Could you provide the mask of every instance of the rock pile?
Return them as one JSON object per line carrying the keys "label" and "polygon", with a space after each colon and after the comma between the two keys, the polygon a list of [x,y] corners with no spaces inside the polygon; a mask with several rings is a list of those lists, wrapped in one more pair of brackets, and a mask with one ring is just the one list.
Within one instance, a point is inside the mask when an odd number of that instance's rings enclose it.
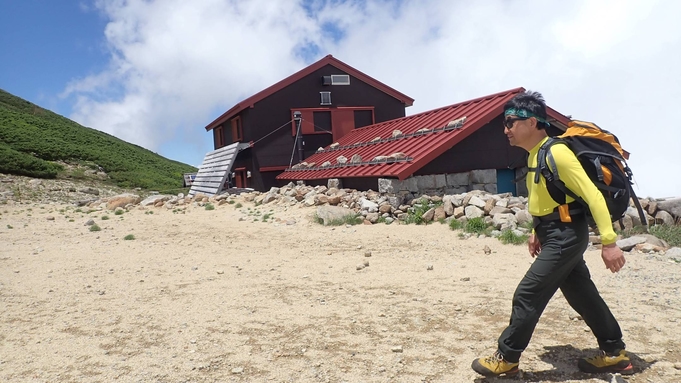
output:
{"label": "rock pile", "polygon": [[[176,195],[152,195],[143,199],[140,195],[129,193],[111,195],[111,191],[88,188],[76,191],[74,185],[58,189],[70,191],[81,198],[72,202],[78,206],[86,206],[91,208],[113,210],[117,208],[131,209],[137,206],[144,208],[184,209],[188,206],[203,206],[209,203],[219,205],[234,203],[238,200],[259,205],[273,204],[288,206],[320,207],[317,215],[326,223],[353,214],[363,219],[365,224],[404,222],[417,217],[422,222],[459,220],[463,222],[480,217],[487,225],[492,226],[498,231],[515,230],[526,234],[532,218],[527,209],[527,198],[513,196],[509,193],[503,194],[493,194],[479,189],[460,194],[436,195],[419,195],[415,193],[384,193],[343,188],[330,181],[328,186],[309,186],[300,182],[272,188],[267,192],[250,191],[237,194],[227,193],[211,197],[199,194],[194,196]],[[670,225],[681,222],[681,198],[658,200],[648,198],[640,200],[649,224]],[[637,210],[632,205],[623,219],[624,229],[630,229],[641,224]],[[647,251],[651,241],[645,240],[626,247]],[[2,200],[11,200],[14,195],[10,192],[3,192]],[[651,245],[661,247],[665,244],[655,243]],[[593,243],[599,240],[594,236]]]}

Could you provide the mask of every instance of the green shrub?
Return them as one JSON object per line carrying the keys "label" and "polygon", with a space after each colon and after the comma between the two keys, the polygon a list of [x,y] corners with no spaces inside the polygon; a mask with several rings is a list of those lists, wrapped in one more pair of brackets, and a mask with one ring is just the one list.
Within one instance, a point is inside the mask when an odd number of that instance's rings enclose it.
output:
{"label": "green shrub", "polygon": [[115,210],[114,214],[118,216],[119,215],[125,214],[123,213],[126,211],[122,210]]}
{"label": "green shrub", "polygon": [[530,231],[534,229],[534,226],[532,221],[527,221],[529,222],[524,222],[524,223],[519,225],[519,227],[524,228]]}
{"label": "green shrub", "polygon": [[235,208],[237,209],[242,207],[243,205],[240,203],[236,203]]}
{"label": "green shrub", "polygon": [[456,219],[451,219],[449,223],[449,226],[451,230],[458,230],[463,228],[464,224],[460,221]]}
{"label": "green shrub", "polygon": [[101,228],[96,224],[92,225],[91,225],[89,229],[92,232],[96,232],[101,231]]}
{"label": "green shrub", "polygon": [[505,244],[510,244],[519,245],[527,243],[529,236],[525,234],[521,235],[516,235],[512,230],[508,229],[503,231],[499,237],[500,241]]}
{"label": "green shrub", "polygon": [[[140,187],[145,189],[162,190],[182,188],[184,174],[198,171],[195,167],[170,160],[141,147],[129,143],[103,132],[90,128],[84,127],[73,121],[37,106],[29,102],[4,91],[0,90],[0,173],[16,174],[44,178],[53,178],[60,176],[80,178],[87,176],[85,169],[97,170],[101,167],[113,183],[124,188]],[[54,161],[61,161],[78,166],[73,170],[66,170]]]}
{"label": "green shrub", "polygon": [[655,225],[650,228],[650,233],[663,240],[667,242],[669,246],[676,247],[681,247],[681,224],[677,224],[672,226],[666,225]]}
{"label": "green shrub", "polygon": [[8,224],[7,225],[8,230],[9,229],[13,229],[13,226],[12,226]]}
{"label": "green shrub", "polygon": [[135,238],[136,237],[132,234],[129,234],[127,235],[122,239],[127,240],[134,240]]}
{"label": "green shrub", "polygon": [[205,210],[215,210],[215,206],[213,204],[209,203],[205,205]]}
{"label": "green shrub", "polygon": [[[362,224],[364,220],[361,216],[351,214],[345,216],[340,219],[331,220],[326,226],[355,225]],[[317,223],[324,225],[324,220],[316,215],[315,214],[315,219]]]}
{"label": "green shrub", "polygon": [[235,204],[235,201],[233,200],[228,200],[228,202],[226,203],[231,204]]}
{"label": "green shrub", "polygon": [[103,215],[101,218],[101,220],[108,220],[110,219],[108,215]]}
{"label": "green shrub", "polygon": [[467,221],[464,228],[464,231],[470,233],[480,234],[484,234],[488,226],[486,224],[484,220],[484,218],[478,217],[479,218],[474,218]]}
{"label": "green shrub", "polygon": [[55,164],[22,152],[15,150],[7,145],[0,141],[0,173],[13,174],[39,178],[55,178],[63,168],[61,165]]}
{"label": "green shrub", "polygon": [[418,225],[423,224],[427,224],[423,216],[431,207],[425,199],[422,199],[418,202],[425,202],[422,204],[415,204],[407,213],[406,217],[404,221],[407,224],[414,224]]}

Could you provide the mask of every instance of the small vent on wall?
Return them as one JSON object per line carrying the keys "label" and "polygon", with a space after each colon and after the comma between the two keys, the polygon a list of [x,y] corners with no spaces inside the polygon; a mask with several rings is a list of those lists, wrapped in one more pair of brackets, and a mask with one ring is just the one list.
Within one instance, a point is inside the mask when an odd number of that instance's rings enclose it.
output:
{"label": "small vent on wall", "polygon": [[350,85],[350,76],[348,75],[331,75],[331,85]]}
{"label": "small vent on wall", "polygon": [[331,92],[320,92],[321,101],[320,104],[323,105],[331,105]]}

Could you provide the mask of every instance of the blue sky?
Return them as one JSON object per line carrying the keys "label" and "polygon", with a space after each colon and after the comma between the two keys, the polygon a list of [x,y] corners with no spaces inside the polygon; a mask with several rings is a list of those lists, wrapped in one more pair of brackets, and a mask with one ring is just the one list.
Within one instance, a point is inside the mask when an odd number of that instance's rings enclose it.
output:
{"label": "blue sky", "polygon": [[482,2],[439,0],[249,0],[62,0],[58,1],[0,0],[0,88],[84,124],[177,160],[197,166],[213,145],[205,126],[236,103],[329,54],[416,99],[407,115],[521,86],[542,92],[551,107],[576,118],[593,121],[618,135],[625,148],[633,154],[631,160],[640,196],[681,196],[681,180],[674,168],[681,163],[681,130],[672,126],[681,96],[681,29],[678,19],[681,3],[673,0],[577,0],[566,2],[531,0],[490,0]]}

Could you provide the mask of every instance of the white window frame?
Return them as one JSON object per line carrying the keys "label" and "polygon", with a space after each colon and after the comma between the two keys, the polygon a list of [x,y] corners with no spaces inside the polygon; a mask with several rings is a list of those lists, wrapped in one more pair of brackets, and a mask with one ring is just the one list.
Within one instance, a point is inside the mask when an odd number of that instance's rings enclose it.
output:
{"label": "white window frame", "polygon": [[320,93],[320,105],[332,105],[331,98],[331,92],[329,91],[323,91],[321,92]]}
{"label": "white window frame", "polygon": [[350,76],[346,74],[342,75],[331,75],[331,85],[350,85]]}

